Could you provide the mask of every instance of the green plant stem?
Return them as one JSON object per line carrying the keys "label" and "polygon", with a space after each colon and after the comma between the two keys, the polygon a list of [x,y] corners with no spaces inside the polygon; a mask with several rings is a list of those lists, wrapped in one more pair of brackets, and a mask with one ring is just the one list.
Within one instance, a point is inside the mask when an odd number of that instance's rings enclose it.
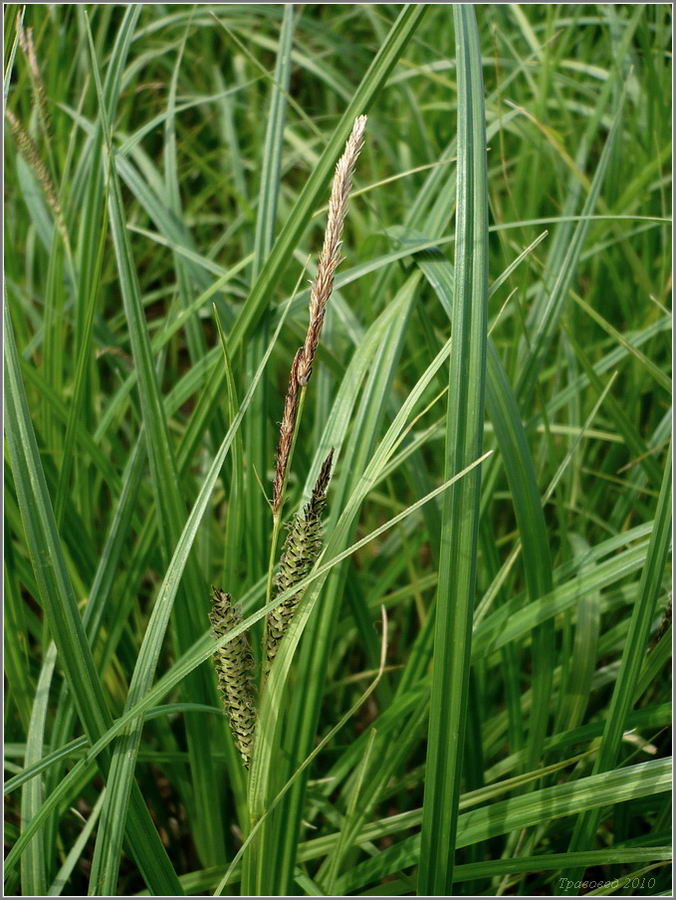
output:
{"label": "green plant stem", "polygon": [[[275,562],[281,529],[285,490],[288,474],[291,467],[306,395],[307,385],[303,385],[300,392],[291,446],[286,471],[284,472],[282,484],[280,491],[280,502],[278,510],[273,513],[273,525],[267,575],[265,604],[267,605],[271,602]],[[263,632],[262,657],[263,662],[267,641],[267,617]],[[263,664],[260,692],[262,694],[266,680]]]}
{"label": "green plant stem", "polygon": [[[280,502],[277,511],[273,513],[273,526],[271,538],[266,586],[265,605],[270,604],[272,597],[273,579],[279,536],[281,529],[285,490],[289,471],[291,467],[306,395],[307,385],[303,385],[300,392],[291,446],[286,469],[284,473],[280,493]],[[243,889],[248,884],[255,883],[257,869],[263,857],[262,839],[263,831],[252,846],[252,851],[246,857],[243,868]],[[266,616],[263,630],[261,660],[261,679],[259,693],[259,703],[264,691],[267,678],[265,672],[265,657],[267,642],[268,621]],[[258,817],[254,816],[249,807],[249,833],[257,827]],[[256,749],[254,744],[254,754]]]}

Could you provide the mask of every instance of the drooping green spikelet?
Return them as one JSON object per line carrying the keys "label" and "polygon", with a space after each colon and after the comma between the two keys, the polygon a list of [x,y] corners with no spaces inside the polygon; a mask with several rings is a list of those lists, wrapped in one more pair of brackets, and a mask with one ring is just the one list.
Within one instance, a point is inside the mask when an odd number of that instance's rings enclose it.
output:
{"label": "drooping green spikelet", "polygon": [[[246,768],[249,768],[253,749],[256,720],[256,708],[254,686],[254,662],[250,649],[247,635],[242,633],[214,653],[214,662],[218,678],[218,684],[229,720],[234,739]],[[231,596],[220,589],[212,587],[212,609],[209,615],[215,637],[221,637],[242,622],[240,610],[232,601]]]}
{"label": "drooping green spikelet", "polygon": [[[301,512],[293,518],[283,547],[279,568],[274,580],[276,596],[291,588],[308,575],[320,553],[322,545],[321,528],[321,517],[326,505],[326,495],[331,475],[333,451],[331,451],[324,462],[310,499]],[[302,591],[297,594],[290,596],[268,614],[266,626],[266,652],[265,671],[267,677],[283,636],[287,629],[302,595]]]}

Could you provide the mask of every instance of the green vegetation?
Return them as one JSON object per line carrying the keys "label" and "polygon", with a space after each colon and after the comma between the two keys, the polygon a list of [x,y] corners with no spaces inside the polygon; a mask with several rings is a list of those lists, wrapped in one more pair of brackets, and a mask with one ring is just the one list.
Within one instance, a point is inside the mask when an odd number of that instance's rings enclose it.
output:
{"label": "green vegetation", "polygon": [[[671,226],[671,8],[666,5],[385,6],[381,5],[158,5],[11,5],[5,8],[5,726],[6,894],[447,895],[670,894]],[[335,284],[323,316],[307,282],[317,276],[333,170],[359,115],[369,118],[353,179]],[[274,467],[277,442],[289,461]]]}

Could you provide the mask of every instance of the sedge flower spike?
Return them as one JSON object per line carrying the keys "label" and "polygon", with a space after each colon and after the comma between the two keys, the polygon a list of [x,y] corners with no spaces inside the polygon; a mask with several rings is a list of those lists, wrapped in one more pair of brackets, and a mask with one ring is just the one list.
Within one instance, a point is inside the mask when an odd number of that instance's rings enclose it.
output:
{"label": "sedge flower spike", "polygon": [[[294,517],[282,550],[279,568],[274,581],[276,596],[292,588],[309,574],[322,549],[321,520],[327,501],[327,492],[331,474],[333,449],[324,462],[310,499],[301,512]],[[267,617],[265,657],[265,669],[266,677],[278,652],[279,646],[303,595],[302,591],[289,597],[272,610]]]}
{"label": "sedge flower spike", "polygon": [[363,115],[356,118],[351,134],[346,143],[344,151],[336,166],[329,203],[327,222],[323,245],[318,262],[316,275],[312,284],[309,308],[309,325],[304,343],[302,356],[298,369],[298,377],[300,385],[305,385],[309,381],[323,323],[326,305],[332,293],[335,272],[341,261],[342,232],[347,211],[354,170],[363,146],[367,117]]}
{"label": "sedge flower spike", "polygon": [[[242,633],[230,641],[214,653],[213,659],[218,678],[218,685],[235,743],[241,755],[244,766],[249,768],[253,751],[256,717],[256,706],[254,688],[254,661],[250,649],[247,635]],[[224,636],[242,622],[241,613],[229,594],[218,588],[212,588],[212,607],[209,617],[214,635],[219,638]]]}
{"label": "sedge flower spike", "polygon": [[335,272],[341,261],[342,232],[347,211],[354,170],[363,146],[367,117],[363,115],[356,118],[342,155],[337,163],[332,184],[325,235],[310,293],[309,322],[303,346],[297,351],[291,366],[277,449],[273,485],[272,508],[275,518],[280,514],[287,471],[293,443],[299,404],[300,391],[309,381],[322,330],[326,306],[332,293]]}

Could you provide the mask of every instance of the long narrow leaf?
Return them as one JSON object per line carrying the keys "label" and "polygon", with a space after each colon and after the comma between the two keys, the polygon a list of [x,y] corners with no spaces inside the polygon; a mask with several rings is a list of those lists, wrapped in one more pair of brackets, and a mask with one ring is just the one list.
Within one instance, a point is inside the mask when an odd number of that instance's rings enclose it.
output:
{"label": "long narrow leaf", "polygon": [[[40,598],[58,653],[58,659],[65,672],[83,727],[92,743],[109,728],[111,720],[101,684],[82,625],[75,596],[64,559],[27,404],[8,309],[6,304],[4,313],[5,351],[5,383],[8,388],[5,412],[8,444],[24,525],[40,593]],[[180,886],[137,787],[133,793],[127,828],[129,844],[149,887],[159,892],[180,893]],[[101,769],[107,774],[110,754],[107,750],[101,757]]]}
{"label": "long narrow leaf", "polygon": [[[480,475],[478,471],[449,491],[444,500],[439,575],[436,608],[433,681],[432,686],[418,892],[422,894],[451,894],[465,725],[476,570],[480,492]],[[480,455],[482,443],[486,363],[488,268],[488,216],[484,105],[480,47],[474,9],[470,6],[455,6],[454,15],[458,77],[458,149],[456,258],[446,443],[446,473],[462,469],[469,460]]]}

